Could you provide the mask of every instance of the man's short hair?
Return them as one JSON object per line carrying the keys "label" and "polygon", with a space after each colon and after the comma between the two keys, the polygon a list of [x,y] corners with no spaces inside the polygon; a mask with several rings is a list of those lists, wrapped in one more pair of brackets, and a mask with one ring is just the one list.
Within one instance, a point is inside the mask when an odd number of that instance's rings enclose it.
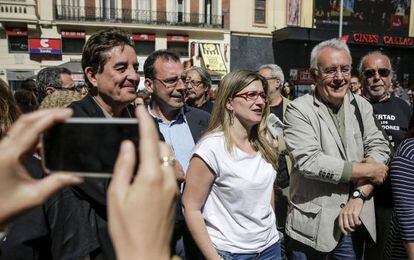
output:
{"label": "man's short hair", "polygon": [[360,75],[361,79],[362,78],[364,70],[365,70],[365,64],[364,64],[369,57],[375,55],[382,56],[386,58],[389,64],[389,67],[391,71],[393,71],[391,62],[388,56],[389,55],[387,55],[380,51],[372,51],[363,56],[360,61],[358,67],[358,71]]}
{"label": "man's short hair", "polygon": [[318,59],[322,50],[326,48],[330,48],[335,49],[340,51],[344,51],[347,53],[348,57],[352,65],[352,59],[348,45],[344,42],[338,39],[331,39],[322,42],[317,45],[312,49],[310,63],[310,68],[313,69],[318,69]]}
{"label": "man's short hair", "polygon": [[278,78],[281,82],[282,85],[284,81],[285,80],[283,71],[280,66],[279,66],[275,64],[264,64],[266,65],[262,65],[258,68],[258,72],[259,71],[263,69],[270,69],[271,71],[271,76],[274,77]]}
{"label": "man's short hair", "polygon": [[165,61],[169,61],[171,60],[175,62],[180,62],[180,60],[179,56],[175,53],[168,50],[158,50],[151,53],[146,60],[144,64],[144,72],[145,78],[153,79],[156,75],[156,73],[154,65],[156,61],[156,60],[161,59]]}
{"label": "man's short hair", "polygon": [[36,82],[35,80],[31,78],[26,78],[28,79],[23,80],[21,84],[21,89],[32,91],[34,91],[36,88]]}
{"label": "man's short hair", "polygon": [[46,90],[47,87],[52,87],[56,89],[61,89],[62,87],[62,82],[60,77],[61,71],[60,73],[60,68],[52,66],[53,67],[48,67],[44,68],[38,72],[36,79],[36,83],[38,95],[39,103],[43,100],[46,95],[47,95]]}
{"label": "man's short hair", "polygon": [[91,67],[94,73],[101,73],[107,61],[107,52],[115,47],[122,46],[122,51],[125,45],[129,46],[133,48],[134,44],[129,35],[118,29],[112,29],[102,30],[90,36],[83,49],[82,58],[82,68],[84,72],[84,76],[86,84],[90,87],[93,87],[89,81],[87,75],[85,74],[85,70],[87,67]]}

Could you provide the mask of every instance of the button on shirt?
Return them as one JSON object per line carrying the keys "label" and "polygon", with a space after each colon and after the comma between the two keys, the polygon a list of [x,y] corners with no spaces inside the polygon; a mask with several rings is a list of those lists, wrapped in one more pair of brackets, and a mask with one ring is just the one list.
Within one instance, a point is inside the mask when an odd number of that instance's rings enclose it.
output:
{"label": "button on shirt", "polygon": [[160,118],[151,113],[151,110],[149,109],[151,115],[157,120],[160,131],[164,137],[166,143],[172,147],[176,160],[178,160],[183,168],[184,172],[186,172],[192,155],[192,151],[195,145],[188,123],[182,109],[175,119],[169,122],[165,122]]}

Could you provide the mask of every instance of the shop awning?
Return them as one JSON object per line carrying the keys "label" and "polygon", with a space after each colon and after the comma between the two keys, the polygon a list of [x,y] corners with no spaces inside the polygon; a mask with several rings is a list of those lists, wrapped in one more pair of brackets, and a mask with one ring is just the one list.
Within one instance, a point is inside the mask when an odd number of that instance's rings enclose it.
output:
{"label": "shop awning", "polygon": [[144,34],[134,33],[132,36],[133,40],[136,41],[155,41],[155,35],[153,34]]}
{"label": "shop awning", "polygon": [[5,28],[7,36],[27,36],[28,32],[27,27],[7,27]]}
{"label": "shop awning", "polygon": [[81,31],[63,31],[62,29],[61,34],[62,38],[72,38],[81,39],[85,39],[85,32]]}
{"label": "shop awning", "polygon": [[222,74],[226,74],[227,73],[227,69],[220,49],[220,45],[219,44],[211,43],[200,43],[199,45],[203,60],[204,66],[208,70]]}

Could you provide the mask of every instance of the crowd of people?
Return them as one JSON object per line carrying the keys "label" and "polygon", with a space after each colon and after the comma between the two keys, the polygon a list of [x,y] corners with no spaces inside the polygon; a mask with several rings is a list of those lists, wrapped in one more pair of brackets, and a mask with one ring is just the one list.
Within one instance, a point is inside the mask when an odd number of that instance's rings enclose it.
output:
{"label": "crowd of people", "polygon": [[[26,80],[19,91],[13,95],[5,82],[0,81],[0,151],[0,203],[1,259],[167,259],[174,255],[190,260],[195,259],[414,259],[413,202],[414,164],[413,158],[414,122],[410,105],[392,93],[393,70],[388,56],[380,52],[367,53],[358,64],[359,75],[351,75],[353,65],[350,51],[346,43],[336,39],[321,42],[311,51],[310,70],[314,83],[314,93],[293,98],[293,87],[285,81],[283,70],[277,64],[264,64],[255,70],[234,70],[223,77],[214,100],[209,99],[212,82],[209,72],[201,67],[184,68],[178,55],[168,50],[157,50],[150,54],[144,64],[144,89],[137,90],[140,79],[136,53],[130,36],[116,28],[94,33],[85,44],[82,56],[85,85],[75,85],[67,69],[52,67],[42,69],[35,80]],[[64,173],[45,173],[41,166],[42,158],[38,151],[39,136],[50,127],[71,117],[102,118],[137,118],[139,129],[139,159],[132,141],[123,141],[111,178],[86,178]]]}

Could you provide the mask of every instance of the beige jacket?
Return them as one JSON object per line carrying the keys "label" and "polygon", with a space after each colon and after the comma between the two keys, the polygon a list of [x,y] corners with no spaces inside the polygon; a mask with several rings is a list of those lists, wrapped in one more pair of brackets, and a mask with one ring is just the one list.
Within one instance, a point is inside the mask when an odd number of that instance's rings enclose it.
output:
{"label": "beige jacket", "polygon": [[[289,103],[285,116],[286,127],[284,131],[287,148],[294,160],[294,165],[290,178],[290,203],[286,226],[286,233],[292,238],[322,252],[329,252],[333,250],[339,241],[341,235],[337,221],[342,204],[346,204],[350,193],[350,176],[343,176],[344,162],[361,162],[364,157],[370,157],[378,162],[387,163],[390,152],[387,141],[375,124],[373,116],[372,106],[364,99],[359,96],[354,96],[349,92],[344,99],[346,143],[344,148],[340,136],[326,106],[314,96],[309,95],[303,96]],[[365,201],[360,217],[372,238],[376,240],[374,203],[372,198]],[[360,111],[364,127],[364,135],[362,138],[355,112],[355,108],[350,102],[355,98]]]}

